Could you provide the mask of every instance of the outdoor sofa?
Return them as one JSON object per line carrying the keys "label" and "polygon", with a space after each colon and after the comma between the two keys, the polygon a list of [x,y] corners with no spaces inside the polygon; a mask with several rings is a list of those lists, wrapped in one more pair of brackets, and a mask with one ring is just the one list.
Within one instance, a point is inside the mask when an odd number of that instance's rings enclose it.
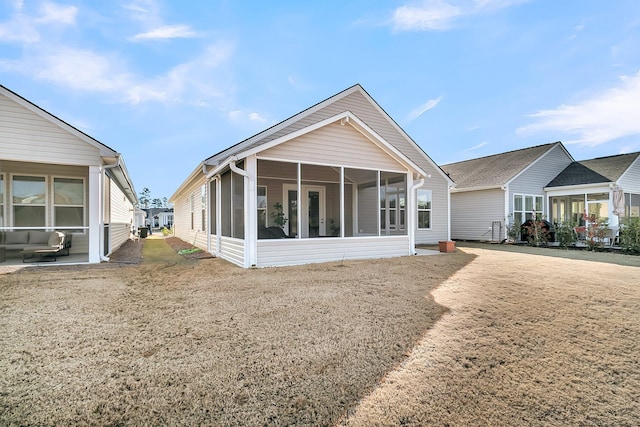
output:
{"label": "outdoor sofa", "polygon": [[58,231],[22,230],[16,231],[0,231],[0,247],[6,251],[17,251],[21,253],[24,261],[35,258],[51,260],[55,261],[58,255],[69,255],[72,239],[72,234]]}

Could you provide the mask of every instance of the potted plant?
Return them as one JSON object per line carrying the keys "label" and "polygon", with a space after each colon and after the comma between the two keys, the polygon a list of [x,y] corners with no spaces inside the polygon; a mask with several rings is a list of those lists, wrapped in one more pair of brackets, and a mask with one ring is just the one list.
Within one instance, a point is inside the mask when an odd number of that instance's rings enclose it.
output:
{"label": "potted plant", "polygon": [[271,216],[273,220],[274,225],[275,225],[280,228],[284,228],[287,222],[287,219],[284,213],[282,204],[279,202],[277,202],[273,205],[274,211],[271,212]]}

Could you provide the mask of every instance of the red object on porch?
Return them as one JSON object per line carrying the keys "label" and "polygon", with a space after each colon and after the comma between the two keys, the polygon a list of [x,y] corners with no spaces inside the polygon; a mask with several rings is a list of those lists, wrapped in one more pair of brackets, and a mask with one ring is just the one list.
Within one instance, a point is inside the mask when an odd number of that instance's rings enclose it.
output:
{"label": "red object on porch", "polygon": [[439,251],[445,253],[451,253],[455,252],[455,242],[453,241],[439,241]]}

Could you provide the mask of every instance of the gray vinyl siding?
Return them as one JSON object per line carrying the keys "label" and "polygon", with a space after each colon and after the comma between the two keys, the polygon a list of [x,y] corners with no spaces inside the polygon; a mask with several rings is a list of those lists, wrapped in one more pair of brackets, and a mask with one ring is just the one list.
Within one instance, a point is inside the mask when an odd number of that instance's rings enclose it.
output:
{"label": "gray vinyl siding", "polygon": [[26,161],[70,165],[99,165],[101,162],[98,149],[60,127],[54,124],[16,103],[4,95],[0,95],[0,151],[4,160]]}
{"label": "gray vinyl siding", "polygon": [[[189,186],[185,188],[175,200],[174,205],[174,235],[184,241],[193,244],[197,247],[206,250],[207,248],[207,230],[201,230],[202,218],[201,187],[206,181],[206,177],[203,175],[197,179],[193,180]],[[193,229],[191,229],[191,208],[190,199],[192,192],[194,195],[194,212]],[[207,208],[205,205],[205,216]]]}
{"label": "gray vinyl siding", "polygon": [[114,180],[107,180],[110,184],[111,190],[109,193],[111,198],[110,203],[111,208],[110,217],[110,226],[109,230],[110,234],[110,253],[117,249],[129,239],[129,235],[133,222],[134,206],[128,199],[125,194],[117,185]]}
{"label": "gray vinyl siding", "polygon": [[[545,195],[544,187],[570,164],[571,160],[567,155],[560,145],[556,145],[548,152],[542,156],[508,184],[509,194],[509,200],[508,213],[513,213],[513,194]],[[544,212],[548,214],[548,201],[545,196],[544,207]]]}
{"label": "gray vinyl siding", "polygon": [[388,237],[333,238],[319,239],[310,239],[262,240],[258,241],[258,267],[263,267],[293,265],[338,261],[345,259],[365,259],[403,256],[407,256],[412,254],[409,248],[409,236],[393,236]]}
{"label": "gray vinyl siding", "polygon": [[624,192],[629,193],[640,194],[640,157],[638,157],[621,177],[619,184],[622,188]]}
{"label": "gray vinyl siding", "polygon": [[131,224],[127,223],[111,223],[109,231],[110,231],[110,249],[109,253],[112,253],[125,243],[129,238]]}
{"label": "gray vinyl siding", "polygon": [[377,168],[385,170],[400,171],[405,169],[382,150],[349,125],[342,125],[338,123],[334,123],[259,153],[261,157],[292,160],[296,161],[359,168]]}
{"label": "gray vinyl siding", "polygon": [[447,185],[442,185],[442,180],[437,180],[434,186],[430,179],[426,179],[424,185],[418,189],[428,189],[432,191],[432,206],[431,229],[427,230],[420,229],[416,229],[415,234],[415,244],[434,244],[440,241],[448,240],[448,230],[449,220],[447,206],[448,208],[448,189]]}
{"label": "gray vinyl siding", "polygon": [[451,237],[455,240],[472,240],[476,241],[485,240],[491,240],[491,227],[493,221],[499,221],[504,222],[504,191],[500,189],[491,189],[493,190],[470,191],[451,194]]}

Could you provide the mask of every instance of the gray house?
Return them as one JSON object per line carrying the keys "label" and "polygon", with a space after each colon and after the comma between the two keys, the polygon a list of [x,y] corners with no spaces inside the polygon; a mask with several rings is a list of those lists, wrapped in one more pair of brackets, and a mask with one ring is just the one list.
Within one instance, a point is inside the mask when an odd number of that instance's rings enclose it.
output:
{"label": "gray house", "polygon": [[451,236],[453,240],[501,241],[507,238],[507,226],[518,226],[535,215],[546,216],[548,207],[546,202],[545,189],[550,180],[572,163],[573,159],[561,142],[546,144],[460,162],[443,165],[442,168],[456,184],[451,191]]}
{"label": "gray house", "polygon": [[178,237],[242,267],[289,265],[347,259],[388,257],[414,254],[417,243],[434,243],[449,239],[449,191],[452,181],[369,95],[360,85],[355,85],[277,124],[202,161],[180,186],[171,198],[175,213],[174,233]]}

